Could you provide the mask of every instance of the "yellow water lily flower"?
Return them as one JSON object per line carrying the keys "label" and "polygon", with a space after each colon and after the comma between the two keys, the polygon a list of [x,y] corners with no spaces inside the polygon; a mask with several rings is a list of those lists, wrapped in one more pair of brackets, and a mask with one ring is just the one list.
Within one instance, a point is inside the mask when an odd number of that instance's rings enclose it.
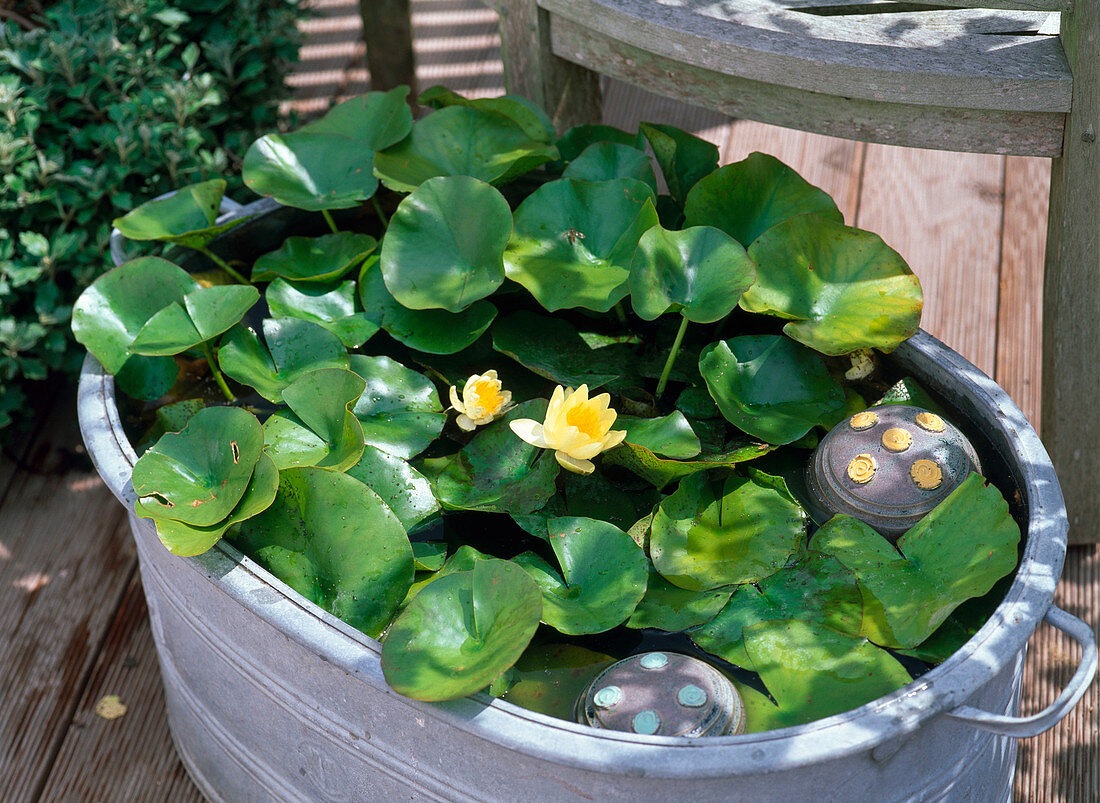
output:
{"label": "yellow water lily flower", "polygon": [[495,370],[490,370],[483,374],[475,374],[470,376],[463,387],[461,400],[455,386],[450,386],[450,399],[452,406],[459,414],[456,422],[461,429],[472,432],[476,427],[489,423],[509,410],[512,396],[511,392],[502,389],[502,385]]}
{"label": "yellow water lily flower", "polygon": [[510,422],[511,429],[521,439],[537,447],[555,450],[555,457],[561,466],[573,472],[584,474],[593,473],[594,467],[591,458],[621,443],[626,435],[626,430],[614,431],[610,429],[617,417],[617,412],[609,407],[610,397],[606,392],[590,399],[587,385],[581,385],[576,391],[557,386],[552,395],[543,424],[527,418]]}

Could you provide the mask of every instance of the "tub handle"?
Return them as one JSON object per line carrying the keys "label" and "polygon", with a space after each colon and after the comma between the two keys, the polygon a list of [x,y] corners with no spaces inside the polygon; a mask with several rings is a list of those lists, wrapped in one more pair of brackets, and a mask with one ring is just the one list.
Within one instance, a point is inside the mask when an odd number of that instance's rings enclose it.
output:
{"label": "tub handle", "polygon": [[[112,228],[109,240],[109,247],[111,259],[116,267],[130,259],[123,245],[125,238],[117,228]],[[243,205],[223,195],[219,208],[219,217],[240,210]],[[161,200],[175,195],[178,190],[174,190],[156,197],[152,200]]]}
{"label": "tub handle", "polygon": [[1040,713],[1026,717],[1014,717],[994,714],[971,706],[960,706],[945,715],[969,724],[976,728],[998,734],[1021,738],[1032,737],[1047,731],[1063,719],[1081,699],[1096,673],[1098,660],[1096,639],[1091,626],[1052,604],[1043,620],[1080,643],[1082,653],[1079,665],[1073,676],[1054,702]]}

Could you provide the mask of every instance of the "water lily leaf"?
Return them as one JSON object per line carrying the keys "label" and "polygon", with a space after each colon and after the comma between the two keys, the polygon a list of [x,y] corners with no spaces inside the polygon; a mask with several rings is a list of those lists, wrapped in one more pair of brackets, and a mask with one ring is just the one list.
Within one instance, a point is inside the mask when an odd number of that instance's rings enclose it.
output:
{"label": "water lily leaf", "polygon": [[381,271],[372,267],[365,271],[359,282],[360,298],[368,318],[378,324],[395,339],[412,349],[431,354],[454,354],[471,345],[486,331],[497,315],[497,309],[486,300],[478,301],[458,314],[443,310],[410,310],[398,303],[386,288]]}
{"label": "water lily leaf", "polygon": [[[153,518],[158,536],[164,546],[173,554],[181,556],[192,556],[204,553],[215,545],[230,527],[255,516],[267,509],[273,502],[279,486],[279,472],[271,458],[261,453],[242,497],[227,517],[217,524],[203,527],[189,524],[175,519]],[[147,517],[138,511],[139,517]]]}
{"label": "water lily leaf", "polygon": [[246,185],[259,195],[270,197],[283,205],[311,211],[351,208],[374,195],[379,182],[373,174],[374,152],[353,137],[327,133],[315,133],[299,131],[285,134],[269,134],[255,141],[246,152],[241,174]]}
{"label": "water lily leaf", "polygon": [[399,192],[411,192],[428,179],[439,176],[469,176],[490,183],[507,181],[557,157],[558,151],[550,144],[531,139],[521,126],[504,115],[488,109],[463,106],[448,106],[415,122],[408,137],[376,155],[374,162],[375,173],[387,187]]}
{"label": "water lily leaf", "polygon": [[812,551],[793,565],[779,570],[756,585],[746,584],[737,588],[717,616],[688,633],[695,643],[708,652],[743,668],[754,669],[744,645],[744,629],[761,622],[772,620],[795,620],[819,623],[843,633],[858,636],[862,618],[862,602],[855,575],[835,558]]}
{"label": "water lily leaf", "polygon": [[563,179],[544,184],[522,202],[513,215],[513,235],[505,254],[506,276],[522,285],[549,311],[577,306],[605,313],[626,295],[629,270],[638,241],[643,232],[657,223],[652,190],[635,179],[622,178],[611,181],[591,182]]}
{"label": "water lily leaf", "polygon": [[812,539],[812,548],[833,555],[855,573],[862,591],[864,615],[861,633],[880,646],[910,648],[924,642],[963,601],[986,594],[997,581],[1015,568],[1020,531],[1000,493],[974,472],[938,506],[899,539],[896,550],[870,527],[851,517],[836,516],[820,528]]}
{"label": "water lily leaf", "polygon": [[653,320],[668,312],[678,312],[690,322],[713,323],[726,317],[755,279],[756,270],[743,246],[720,230],[707,226],[698,226],[680,231],[668,231],[657,224],[642,235],[632,262],[628,283],[633,309],[644,320]]}
{"label": "water lily leaf", "polygon": [[173,303],[181,303],[186,295],[199,287],[198,283],[181,268],[159,257],[143,257],[130,261],[102,275],[82,293],[73,307],[72,326],[75,338],[95,356],[109,373],[118,374],[131,355],[129,348],[139,331],[160,310]]}
{"label": "water lily leaf", "polygon": [[647,184],[655,194],[657,190],[657,182],[649,156],[642,150],[626,145],[610,142],[598,142],[588,146],[584,151],[571,161],[563,172],[562,177],[588,181],[603,181],[621,178],[632,178]]}
{"label": "water lily leaf", "polygon": [[629,146],[641,151],[645,150],[645,138],[639,133],[632,134],[614,127],[600,124],[582,124],[568,129],[558,140],[556,144],[560,153],[560,158],[567,162],[575,159],[587,148],[593,144],[601,142],[611,142]]}
{"label": "water lily leaf", "polygon": [[[347,474],[371,487],[386,503],[395,514],[408,532],[414,531],[417,525],[439,511],[440,507],[432,492],[431,486],[427,478],[400,457],[371,445],[367,445],[358,463],[347,470]],[[438,566],[417,566],[435,571],[441,567],[443,562],[441,557]],[[414,545],[414,552],[422,548],[417,541]],[[418,554],[417,561],[423,564],[423,554]]]}
{"label": "water lily leaf", "polygon": [[751,660],[768,690],[785,713],[785,724],[800,724],[847,711],[890,693],[910,682],[911,678],[902,665],[885,651],[871,644],[864,638],[842,634],[822,624],[794,620],[762,622],[745,628],[745,645]]}
{"label": "water lily leaf", "polygon": [[781,479],[755,472],[752,477],[729,476],[719,486],[708,475],[700,473],[685,478],[674,493],[662,501],[653,519],[650,543],[650,553],[655,569],[675,585],[695,592],[732,584],[758,582],[779,570],[799,547],[804,535],[806,514],[790,495]]}
{"label": "water lily leaf", "polygon": [[293,282],[332,282],[361,264],[377,247],[378,241],[369,235],[346,232],[337,232],[317,237],[288,237],[278,249],[261,256],[253,264],[251,280],[255,282],[283,278]]}
{"label": "water lily leaf", "polygon": [[468,545],[462,545],[451,556],[447,558],[443,566],[423,579],[413,583],[403,603],[403,607],[408,605],[423,589],[435,581],[458,572],[471,571],[478,561],[495,559],[490,555],[486,554]]}
{"label": "water lily leaf", "polygon": [[382,668],[387,683],[401,694],[416,699],[438,701],[466,696],[483,688],[516,662],[536,631],[541,615],[541,596],[539,590],[522,569],[508,561],[491,559],[477,561],[472,570],[455,573],[434,581],[416,596],[394,622],[383,645]]}
{"label": "water lily leaf", "polygon": [[604,459],[607,463],[624,467],[660,489],[675,481],[699,472],[717,468],[731,468],[739,463],[749,461],[765,455],[774,448],[768,444],[742,439],[729,442],[720,451],[703,453],[691,459],[683,460],[662,458],[645,446],[624,441],[620,446],[605,453]]}
{"label": "water lily leaf", "polygon": [[496,322],[492,329],[493,349],[509,356],[533,372],[564,386],[575,387],[586,383],[592,391],[624,375],[633,361],[629,347],[622,344],[613,344],[599,348],[591,348],[572,325],[563,320],[526,311],[520,311]]}
{"label": "water lily leaf", "polygon": [[757,266],[757,281],[741,298],[740,304],[746,311],[770,314],[790,320],[782,330],[790,337],[827,355],[842,355],[864,347],[889,351],[918,331],[922,306],[921,284],[898,253],[885,244],[877,235],[814,215],[800,215],[770,229],[755,241],[748,253]]}
{"label": "water lily leaf", "polygon": [[774,157],[756,152],[739,162],[721,167],[698,181],[688,194],[685,203],[685,226],[710,225],[721,229],[747,248],[764,232],[776,225],[800,214],[814,213],[838,223],[843,223],[843,217],[832,198],[822,190],[810,184],[795,171]]}
{"label": "water lily leaf", "polygon": [[679,632],[709,622],[723,609],[733,593],[733,588],[728,587],[702,591],[690,591],[671,584],[654,569],[650,567],[645,595],[625,625],[631,628],[655,628],[671,632]]}
{"label": "water lily leaf", "polygon": [[364,313],[356,311],[356,283],[350,280],[331,283],[305,282],[292,282],[279,278],[268,285],[265,296],[271,315],[277,318],[291,317],[311,321],[324,327],[337,336],[347,348],[357,348],[381,328]]}
{"label": "water lily leaf", "polygon": [[131,398],[143,401],[151,401],[159,398],[165,394],[174,386],[179,375],[179,366],[172,357],[151,357],[135,354],[125,361],[115,376],[116,387]]}
{"label": "water lily leaf", "polygon": [[139,517],[175,519],[196,526],[210,526],[223,521],[240,502],[263,448],[263,431],[254,415],[240,408],[213,407],[202,410],[192,417],[182,432],[165,435],[136,462],[132,476],[133,487],[139,497],[136,507]]}
{"label": "water lily leaf", "polygon": [[699,180],[711,173],[718,167],[719,153],[716,145],[673,126],[644,122],[639,125],[639,131],[649,141],[671,195],[678,203],[683,204],[689,192]]}
{"label": "water lily leaf", "polygon": [[446,560],[447,546],[444,542],[430,542],[416,541],[412,543],[415,569],[419,571],[437,572],[442,568]]}
{"label": "water lily leaf", "polygon": [[133,353],[155,356],[168,356],[178,354],[221,334],[239,322],[260,297],[255,287],[244,285],[216,285],[196,289],[185,296],[182,304],[174,301],[154,315],[138,333],[130,347]]}
{"label": "water lily leaf", "polygon": [[279,491],[269,509],[242,524],[234,541],[238,547],[306,598],[369,636],[378,637],[390,620],[411,585],[413,577],[412,547],[397,517],[368,486],[342,473],[314,467],[301,467],[280,471]]}
{"label": "water lily leaf", "polygon": [[467,509],[523,515],[540,509],[554,493],[559,467],[551,451],[539,449],[516,437],[509,427],[509,422],[519,418],[528,418],[543,421],[548,403],[543,399],[534,399],[520,404],[496,422],[479,429],[473,439],[456,455],[424,461],[422,471],[431,481],[435,495],[445,509]]}
{"label": "water lily leaf", "polygon": [[561,491],[550,498],[543,507],[529,514],[512,516],[513,520],[528,533],[544,540],[549,540],[548,522],[552,519],[565,516],[576,516],[596,519],[607,522],[623,530],[630,528],[640,517],[650,514],[657,501],[656,493],[649,494],[642,490],[626,491],[599,473],[584,475],[569,472],[562,474],[559,483]]}
{"label": "water lily leaf", "polygon": [[511,210],[503,195],[489,184],[467,176],[445,176],[427,180],[401,201],[390,220],[381,252],[380,267],[388,290],[401,305],[410,309],[444,309],[454,313],[462,312],[476,301],[492,294],[505,280],[503,256],[512,228]]}
{"label": "water lily leaf", "polygon": [[369,92],[340,103],[333,107],[322,117],[299,128],[299,132],[340,135],[357,141],[373,151],[378,151],[398,142],[408,135],[413,123],[411,111],[406,101],[409,91],[408,87],[400,86],[386,92]]}
{"label": "water lily leaf", "polygon": [[362,425],[365,443],[403,458],[411,458],[429,445],[442,431],[446,418],[435,387],[426,377],[384,356],[371,357],[353,354],[350,363],[351,369],[366,381],[366,387],[352,410]]}
{"label": "water lily leaf", "polygon": [[240,383],[253,387],[262,396],[272,402],[281,402],[283,389],[303,373],[323,367],[349,368],[347,351],[339,339],[325,328],[312,322],[293,318],[280,318],[263,320],[264,343],[251,329],[240,326],[230,329],[221,340],[218,351],[218,362],[223,372]]}
{"label": "water lily leaf", "polygon": [[672,458],[692,458],[698,456],[701,450],[699,439],[686,418],[681,411],[677,410],[663,417],[646,419],[629,416],[621,416],[617,419],[616,426],[627,431],[625,442],[644,447],[656,455]]}
{"label": "water lily leaf", "polygon": [[528,710],[571,721],[574,715],[574,704],[594,677],[616,661],[611,656],[571,644],[546,644],[528,648],[514,666],[515,682],[502,698]]}
{"label": "water lily leaf", "polygon": [[547,114],[533,102],[521,96],[507,94],[497,97],[468,99],[442,86],[436,85],[422,92],[418,98],[418,103],[437,109],[458,105],[489,110],[503,115],[519,125],[530,139],[539,142],[552,143],[556,135],[553,123]]}
{"label": "water lily leaf", "polygon": [[699,368],[710,394],[727,420],[751,435],[779,445],[789,443],[803,436],[823,418],[842,408],[845,402],[844,390],[830,375],[822,360],[808,349],[781,335],[739,336],[709,345],[700,353]]}
{"label": "water lily leaf", "polygon": [[541,589],[543,597],[542,621],[566,635],[574,635],[603,632],[625,621],[645,594],[648,566],[645,554],[625,532],[607,522],[581,517],[563,517],[549,520],[550,543],[561,567],[561,575],[540,557],[530,552],[522,554],[515,559]]}
{"label": "water lily leaf", "polygon": [[130,240],[139,241],[153,240],[172,243],[191,248],[202,248],[222,233],[244,222],[248,217],[237,218],[219,225],[214,225],[226,187],[224,179],[213,179],[182,188],[168,198],[147,202],[121,217],[114,220],[112,225]]}
{"label": "water lily leaf", "polygon": [[364,448],[363,429],[357,418],[350,411],[352,404],[359,400],[366,384],[361,377],[349,370],[341,368],[321,368],[301,374],[282,390],[282,397],[291,409],[278,411],[269,417],[263,425],[266,450],[280,470],[300,466],[316,466],[344,472],[358,462]]}

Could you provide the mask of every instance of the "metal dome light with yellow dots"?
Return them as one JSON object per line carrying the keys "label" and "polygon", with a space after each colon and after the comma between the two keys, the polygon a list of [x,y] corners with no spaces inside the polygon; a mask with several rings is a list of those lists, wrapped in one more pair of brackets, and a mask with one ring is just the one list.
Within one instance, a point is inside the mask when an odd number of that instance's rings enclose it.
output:
{"label": "metal dome light with yellow dots", "polygon": [[895,541],[954,490],[973,471],[981,472],[981,467],[973,446],[957,428],[935,413],[908,405],[883,405],[857,413],[841,422],[824,437],[815,451],[807,468],[807,486],[815,500],[825,511],[850,515],[867,523],[890,540]]}

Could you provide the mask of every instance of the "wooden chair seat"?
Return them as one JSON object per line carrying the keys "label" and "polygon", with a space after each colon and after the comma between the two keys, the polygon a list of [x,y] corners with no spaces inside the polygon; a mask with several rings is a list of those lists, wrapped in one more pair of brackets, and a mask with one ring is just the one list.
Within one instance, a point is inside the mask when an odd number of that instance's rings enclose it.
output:
{"label": "wooden chair seat", "polygon": [[841,0],[680,0],[664,3],[651,0],[538,0],[546,14],[552,53],[586,68],[739,117],[866,141],[970,151],[1053,156],[1061,153],[1064,116],[1070,109],[1073,78],[1058,35],[1058,14],[1032,10],[946,9],[889,2],[842,4]]}

